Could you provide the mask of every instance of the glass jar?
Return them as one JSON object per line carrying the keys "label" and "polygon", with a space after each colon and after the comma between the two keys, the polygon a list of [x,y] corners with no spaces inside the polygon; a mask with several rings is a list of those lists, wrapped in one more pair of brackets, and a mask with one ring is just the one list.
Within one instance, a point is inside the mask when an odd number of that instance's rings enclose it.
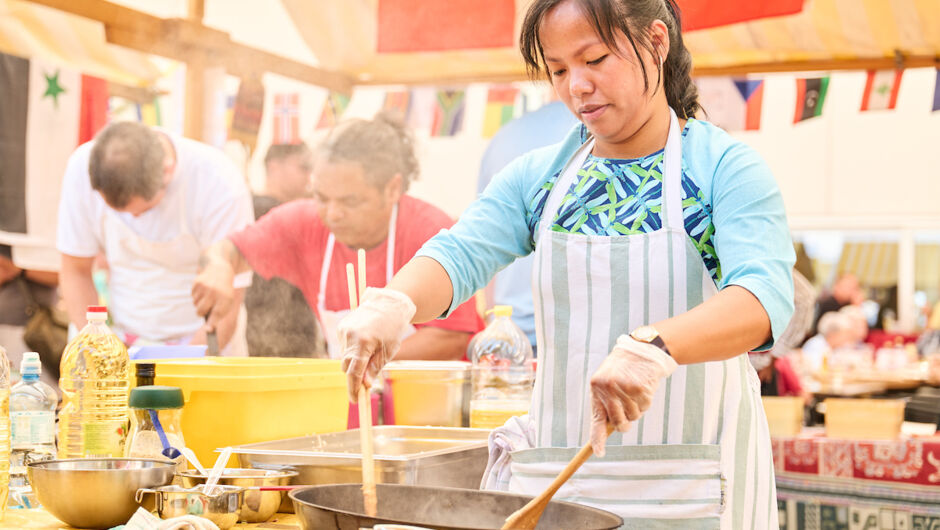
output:
{"label": "glass jar", "polygon": [[[126,444],[125,457],[167,459],[164,455],[164,439],[168,445],[178,450],[185,446],[181,426],[181,415],[184,402],[182,390],[176,387],[158,386],[151,385],[133,388],[130,394],[129,405],[131,412],[131,425]],[[179,471],[186,471],[186,458],[180,455],[175,459]]]}

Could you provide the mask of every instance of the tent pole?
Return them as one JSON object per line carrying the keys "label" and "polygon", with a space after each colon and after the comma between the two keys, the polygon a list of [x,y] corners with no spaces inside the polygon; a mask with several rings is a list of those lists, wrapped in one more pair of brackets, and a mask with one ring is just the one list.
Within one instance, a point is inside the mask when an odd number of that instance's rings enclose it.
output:
{"label": "tent pole", "polygon": [[901,231],[898,249],[898,294],[897,298],[898,308],[898,326],[901,331],[907,333],[913,332],[915,327],[914,299],[915,283],[914,279],[915,273],[915,242],[914,231],[910,229],[905,229]]}

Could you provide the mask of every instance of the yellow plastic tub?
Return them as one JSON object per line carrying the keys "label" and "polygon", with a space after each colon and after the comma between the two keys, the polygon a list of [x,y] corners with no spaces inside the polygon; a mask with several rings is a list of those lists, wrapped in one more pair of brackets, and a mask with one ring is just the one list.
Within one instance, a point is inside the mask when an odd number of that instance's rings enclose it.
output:
{"label": "yellow plastic tub", "polygon": [[180,387],[183,391],[185,402],[182,417],[182,429],[186,445],[194,451],[204,466],[209,467],[216,461],[215,448],[346,430],[348,410],[346,380],[338,360],[320,359],[206,357],[191,359],[144,361],[156,363],[155,384]]}
{"label": "yellow plastic tub", "polygon": [[391,383],[395,420],[396,425],[450,427],[463,427],[465,411],[469,406],[470,363],[458,361],[395,361],[387,364],[384,369],[384,373]]}

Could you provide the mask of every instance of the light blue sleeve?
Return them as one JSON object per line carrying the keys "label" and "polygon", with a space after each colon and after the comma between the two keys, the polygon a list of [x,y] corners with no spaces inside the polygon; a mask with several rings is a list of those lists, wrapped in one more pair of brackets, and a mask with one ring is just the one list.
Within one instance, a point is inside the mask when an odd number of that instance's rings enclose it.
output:
{"label": "light blue sleeve", "polygon": [[[719,288],[735,285],[745,288],[757,298],[771,319],[772,339],[756,350],[768,350],[787,327],[793,312],[793,290],[792,271],[795,255],[781,194],[769,167],[752,148],[708,124],[700,124],[713,130],[708,142],[692,146],[692,152],[705,153],[704,159],[714,169],[711,185],[709,202],[713,209],[712,220],[715,227],[714,243],[722,274]],[[693,161],[691,170],[696,173]]]}
{"label": "light blue sleeve", "polygon": [[416,255],[430,257],[442,265],[449,276],[454,290],[452,303],[445,316],[470,297],[478,290],[486,286],[494,274],[519,257],[529,254],[533,250],[531,236],[528,226],[526,201],[533,176],[529,169],[533,157],[526,155],[515,160],[496,175],[478,199],[471,204],[461,215],[457,223],[450,230],[444,230],[423,245]]}

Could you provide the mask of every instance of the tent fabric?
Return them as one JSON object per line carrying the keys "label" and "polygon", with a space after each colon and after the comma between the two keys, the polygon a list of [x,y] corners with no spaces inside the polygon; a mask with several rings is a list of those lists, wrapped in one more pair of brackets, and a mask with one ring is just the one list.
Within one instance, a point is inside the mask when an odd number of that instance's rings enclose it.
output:
{"label": "tent fabric", "polygon": [[39,58],[117,83],[134,86],[150,86],[160,75],[160,71],[147,55],[105,43],[104,28],[100,23],[20,0],[0,0],[0,52],[27,58]]}
{"label": "tent fabric", "polygon": [[[896,49],[905,55],[940,56],[940,2],[931,0],[804,0],[801,12],[687,32],[684,37],[698,69],[791,61],[868,59],[894,57]],[[525,77],[524,66],[515,46],[404,53],[377,53],[378,5],[387,0],[321,3],[304,0],[282,0],[299,33],[323,67],[345,71],[360,82],[401,83],[454,79],[481,80]],[[519,26],[530,0],[516,0],[514,34],[518,35]],[[689,17],[700,0],[679,0],[680,5],[689,5]],[[391,0],[413,5],[418,1]],[[686,20],[688,28],[699,22]],[[779,2],[750,2],[754,4],[774,4]],[[729,5],[738,0],[723,0]]]}

